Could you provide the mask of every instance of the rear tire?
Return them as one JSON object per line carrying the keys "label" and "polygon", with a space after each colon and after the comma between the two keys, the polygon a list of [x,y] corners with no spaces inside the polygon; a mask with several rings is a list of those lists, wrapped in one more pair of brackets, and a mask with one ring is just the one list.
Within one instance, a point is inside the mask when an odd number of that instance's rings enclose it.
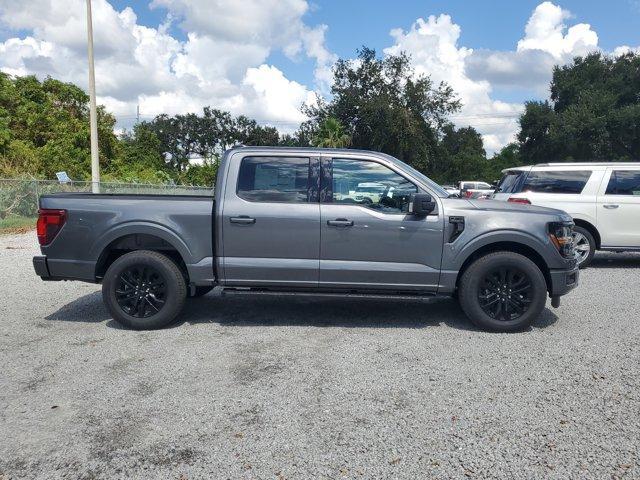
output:
{"label": "rear tire", "polygon": [[185,278],[178,266],[168,257],[158,252],[146,250],[138,250],[126,254],[118,258],[109,268],[104,276],[102,288],[103,300],[112,317],[119,323],[131,329],[141,330],[162,328],[172,323],[182,309],[186,298],[187,290]]}
{"label": "rear tire", "polygon": [[573,230],[574,232],[573,236],[574,246],[576,250],[579,268],[586,268],[592,261],[594,257],[596,249],[596,242],[594,237],[590,231],[580,226],[575,226]]}
{"label": "rear tire", "polygon": [[485,255],[472,263],[464,273],[460,281],[458,290],[460,306],[474,325],[486,330],[501,332],[520,331],[530,326],[540,315],[546,304],[547,288],[544,276],[536,264],[523,255],[506,251],[502,251]]}

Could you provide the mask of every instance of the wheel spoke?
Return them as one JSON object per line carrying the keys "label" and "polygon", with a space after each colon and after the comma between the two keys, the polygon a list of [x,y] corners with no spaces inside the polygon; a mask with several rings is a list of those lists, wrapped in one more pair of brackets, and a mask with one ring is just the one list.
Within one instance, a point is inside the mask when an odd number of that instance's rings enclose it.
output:
{"label": "wheel spoke", "polygon": [[518,288],[512,289],[512,294],[518,294],[527,291],[531,288],[531,285],[528,283]]}
{"label": "wheel spoke", "polygon": [[533,287],[529,277],[517,267],[503,266],[488,272],[480,282],[477,297],[481,309],[489,316],[500,321],[511,321],[520,317],[529,309],[531,302],[530,293]]}
{"label": "wheel spoke", "polygon": [[166,302],[166,286],[164,278],[156,269],[151,266],[145,265],[133,265],[125,270],[119,275],[115,290],[115,294],[116,300],[121,309],[127,314],[137,318],[146,318],[154,315],[160,311],[164,306]]}

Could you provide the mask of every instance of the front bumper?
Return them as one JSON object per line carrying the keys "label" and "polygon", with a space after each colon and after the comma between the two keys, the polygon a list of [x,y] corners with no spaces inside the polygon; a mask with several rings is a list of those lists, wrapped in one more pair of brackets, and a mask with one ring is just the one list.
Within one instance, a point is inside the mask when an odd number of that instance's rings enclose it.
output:
{"label": "front bumper", "polygon": [[579,269],[576,263],[576,265],[569,269],[554,270],[550,270],[550,278],[551,284],[549,293],[551,297],[557,297],[565,295],[578,286],[579,282]]}

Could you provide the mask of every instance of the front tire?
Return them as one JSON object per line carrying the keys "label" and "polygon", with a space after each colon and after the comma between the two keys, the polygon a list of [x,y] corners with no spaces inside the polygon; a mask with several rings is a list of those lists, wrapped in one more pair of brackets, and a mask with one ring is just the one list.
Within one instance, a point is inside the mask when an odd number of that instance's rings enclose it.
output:
{"label": "front tire", "polygon": [[579,226],[575,226],[573,230],[573,241],[579,268],[586,268],[592,261],[594,257],[596,249],[596,243],[595,239],[589,230]]}
{"label": "front tire", "polygon": [[546,303],[547,288],[544,276],[536,264],[523,255],[512,252],[503,251],[485,255],[472,263],[463,274],[459,284],[459,302],[464,312],[474,325],[486,330],[502,332],[509,332],[522,330],[528,327],[539,317]]}
{"label": "front tire", "polygon": [[118,258],[109,268],[104,276],[102,288],[103,300],[112,317],[119,323],[129,328],[141,330],[162,328],[171,323],[181,311],[185,302],[187,291],[185,278],[178,266],[168,257],[158,252],[145,250],[141,250],[128,253]]}

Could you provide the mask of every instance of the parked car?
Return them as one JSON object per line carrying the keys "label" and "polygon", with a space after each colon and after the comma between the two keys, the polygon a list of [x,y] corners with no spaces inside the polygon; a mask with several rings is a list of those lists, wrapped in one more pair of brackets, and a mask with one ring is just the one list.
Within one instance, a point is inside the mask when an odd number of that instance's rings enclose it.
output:
{"label": "parked car", "polygon": [[[554,305],[578,284],[578,271],[571,241],[573,223],[570,216],[558,210],[492,201],[481,202],[452,198],[433,181],[397,159],[381,153],[336,149],[244,147],[226,151],[221,161],[213,197],[67,193],[41,196],[37,233],[43,255],[33,258],[35,272],[45,280],[79,280],[102,283],[103,300],[115,320],[134,329],[162,328],[176,318],[187,297],[199,297],[219,285],[225,294],[275,294],[389,296],[418,298],[456,295],[465,313],[479,327],[501,331],[519,330],[531,324],[543,310],[548,293]],[[351,198],[341,199],[336,191],[372,181],[395,188],[391,196],[381,196],[378,202],[358,202]]]}
{"label": "parked car", "polygon": [[466,198],[487,198],[492,195],[494,191],[494,187],[489,184],[485,182],[473,181],[460,181],[459,186],[460,196]]}
{"label": "parked car", "polygon": [[340,197],[340,199],[346,199],[350,198],[361,203],[378,203],[383,196],[389,196],[393,188],[381,183],[373,182],[365,182],[363,183],[359,183],[355,189],[347,194]]}
{"label": "parked car", "polygon": [[580,267],[586,267],[592,260],[596,250],[610,250],[615,251],[640,250],[640,163],[614,163],[552,163],[506,169],[492,198],[497,200],[551,207],[563,210],[570,214],[575,221],[574,241]]}
{"label": "parked car", "polygon": [[455,196],[459,197],[460,195],[460,190],[458,187],[451,185],[442,185],[441,187],[451,196]]}

